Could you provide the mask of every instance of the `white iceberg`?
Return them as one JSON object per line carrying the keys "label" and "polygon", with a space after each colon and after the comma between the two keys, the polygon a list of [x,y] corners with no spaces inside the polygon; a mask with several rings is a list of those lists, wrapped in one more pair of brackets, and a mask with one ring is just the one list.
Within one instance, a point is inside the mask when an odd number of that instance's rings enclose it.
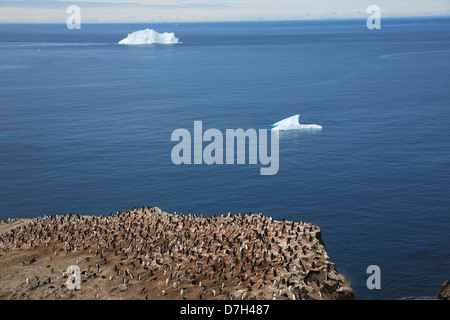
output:
{"label": "white iceberg", "polygon": [[134,32],[130,34],[124,39],[118,42],[119,44],[130,45],[156,44],[172,44],[179,43],[179,39],[175,37],[174,32],[170,33],[166,32],[162,33],[159,33],[152,29],[144,29],[146,30],[141,30]]}
{"label": "white iceberg", "polygon": [[271,130],[281,131],[288,130],[321,130],[322,126],[315,124],[300,124],[299,121],[299,115],[295,115],[277,122],[270,127]]}

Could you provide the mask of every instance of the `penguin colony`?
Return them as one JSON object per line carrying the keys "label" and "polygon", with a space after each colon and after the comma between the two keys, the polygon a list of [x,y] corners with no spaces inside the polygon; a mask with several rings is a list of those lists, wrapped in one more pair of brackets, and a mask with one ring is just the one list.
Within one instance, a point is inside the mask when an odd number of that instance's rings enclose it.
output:
{"label": "penguin colony", "polygon": [[[59,259],[74,257],[72,264],[80,265],[83,281],[79,295],[90,282],[101,287],[103,282],[109,289],[108,297],[95,291],[92,296],[77,296],[78,299],[121,298],[121,294],[127,293],[127,298],[138,299],[187,299],[191,300],[212,299],[232,300],[263,299],[277,300],[282,299],[302,300],[355,299],[354,294],[344,276],[338,274],[334,264],[330,262],[321,238],[320,228],[311,223],[283,221],[276,221],[262,214],[226,215],[206,217],[189,214],[169,214],[156,207],[141,207],[105,216],[58,215],[35,218],[28,224],[21,225],[0,235],[0,254],[7,255],[18,251],[31,252],[41,249],[39,260],[44,260],[47,267]],[[53,287],[60,284],[63,288],[66,278],[52,280]]]}

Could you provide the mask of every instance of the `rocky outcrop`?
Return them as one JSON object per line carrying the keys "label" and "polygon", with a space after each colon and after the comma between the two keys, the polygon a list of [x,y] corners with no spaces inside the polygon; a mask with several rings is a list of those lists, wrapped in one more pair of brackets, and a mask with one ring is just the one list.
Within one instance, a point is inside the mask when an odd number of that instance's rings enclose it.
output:
{"label": "rocky outcrop", "polygon": [[[225,215],[209,217],[166,213],[155,207],[143,207],[106,216],[59,215],[36,218],[29,223],[0,234],[0,296],[12,299],[22,298],[33,299],[134,299],[223,299],[318,300],[355,299],[355,295],[348,281],[340,274],[328,257],[319,227],[311,223],[290,221],[277,221],[263,214],[235,215]],[[81,279],[81,289],[72,291],[66,286],[65,269],[77,265]],[[40,277],[32,277],[36,270],[45,273]],[[29,276],[26,286],[22,285]]]}
{"label": "rocky outcrop", "polygon": [[450,300],[450,284],[449,280],[447,280],[442,284],[440,292],[437,295],[437,299],[440,300]]}

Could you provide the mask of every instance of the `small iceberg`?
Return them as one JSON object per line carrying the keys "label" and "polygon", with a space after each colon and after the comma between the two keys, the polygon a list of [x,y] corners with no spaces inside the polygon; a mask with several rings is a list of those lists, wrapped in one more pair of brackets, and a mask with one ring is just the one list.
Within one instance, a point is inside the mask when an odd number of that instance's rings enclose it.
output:
{"label": "small iceberg", "polygon": [[274,130],[280,131],[291,130],[321,130],[322,126],[315,124],[300,124],[299,121],[299,115],[295,115],[288,118],[282,120],[272,125],[269,129]]}
{"label": "small iceberg", "polygon": [[174,44],[179,43],[179,39],[175,37],[174,33],[170,33],[166,32],[162,33],[159,33],[152,29],[144,29],[146,30],[141,30],[134,32],[130,34],[124,39],[118,42],[119,44],[128,45],[135,45],[156,44]]}

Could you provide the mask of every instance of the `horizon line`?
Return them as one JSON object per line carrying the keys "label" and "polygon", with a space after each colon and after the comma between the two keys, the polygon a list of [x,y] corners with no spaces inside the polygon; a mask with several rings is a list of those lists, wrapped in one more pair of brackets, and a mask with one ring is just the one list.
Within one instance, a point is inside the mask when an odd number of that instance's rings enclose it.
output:
{"label": "horizon line", "polygon": [[[238,20],[210,20],[192,21],[188,20],[182,21],[157,21],[153,22],[145,21],[133,21],[128,22],[124,21],[112,22],[85,22],[82,24],[142,24],[146,23],[163,24],[193,23],[220,23],[243,22],[285,22],[308,21],[331,21],[354,20],[367,20],[367,17],[322,17],[318,18],[309,18],[287,19],[272,19]],[[450,18],[450,15],[420,15],[416,16],[393,16],[383,17],[383,20],[402,19],[430,19],[434,18],[441,19]],[[20,22],[22,21],[14,22],[1,22],[0,20],[0,25],[13,24],[43,24],[53,25],[66,24],[66,21],[56,22]]]}

